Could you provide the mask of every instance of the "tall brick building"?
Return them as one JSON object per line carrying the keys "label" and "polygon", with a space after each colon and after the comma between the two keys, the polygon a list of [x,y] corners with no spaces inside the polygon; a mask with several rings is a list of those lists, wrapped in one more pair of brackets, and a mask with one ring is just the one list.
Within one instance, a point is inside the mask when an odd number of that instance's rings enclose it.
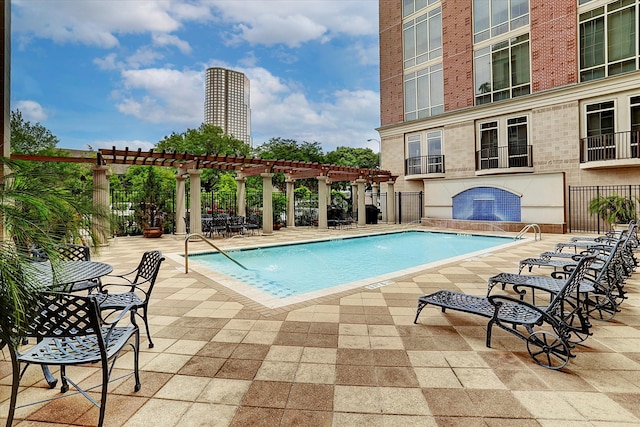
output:
{"label": "tall brick building", "polygon": [[380,0],[380,63],[382,168],[399,175],[394,191],[424,191],[424,217],[465,220],[495,220],[563,225],[568,221],[568,186],[640,184],[640,48],[639,44],[640,0],[503,0]]}

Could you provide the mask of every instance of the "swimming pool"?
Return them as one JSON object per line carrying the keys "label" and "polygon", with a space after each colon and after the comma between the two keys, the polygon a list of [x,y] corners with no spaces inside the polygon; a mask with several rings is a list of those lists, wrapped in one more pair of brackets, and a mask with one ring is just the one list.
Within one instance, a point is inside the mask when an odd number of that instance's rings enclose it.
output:
{"label": "swimming pool", "polygon": [[439,262],[449,262],[478,255],[485,251],[519,243],[512,238],[476,235],[417,231],[407,231],[396,233],[335,239],[323,241],[238,250],[225,251],[249,270],[243,269],[219,253],[210,253],[190,255],[189,260],[206,268],[210,274],[204,273],[226,286],[267,306],[273,308],[361,286],[375,286],[396,277],[435,265]]}

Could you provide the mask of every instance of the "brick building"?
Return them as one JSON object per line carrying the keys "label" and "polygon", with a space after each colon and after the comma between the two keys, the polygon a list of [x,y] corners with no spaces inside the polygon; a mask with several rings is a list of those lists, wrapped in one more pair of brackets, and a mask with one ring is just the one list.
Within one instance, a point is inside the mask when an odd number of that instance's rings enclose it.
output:
{"label": "brick building", "polygon": [[424,191],[424,214],[427,218],[548,224],[563,228],[568,216],[567,186],[640,184],[640,49],[639,44],[640,0],[503,0],[379,0],[380,31],[381,138],[382,168],[399,175],[394,191]]}

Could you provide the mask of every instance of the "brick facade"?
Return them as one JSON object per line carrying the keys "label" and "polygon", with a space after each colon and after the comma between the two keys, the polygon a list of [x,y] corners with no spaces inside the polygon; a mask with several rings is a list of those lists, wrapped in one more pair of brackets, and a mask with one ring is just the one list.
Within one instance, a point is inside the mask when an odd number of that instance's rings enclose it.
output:
{"label": "brick facade", "polygon": [[402,25],[402,0],[379,0],[380,41],[380,101],[381,124],[383,126],[402,122],[404,118],[403,75]]}
{"label": "brick facade", "polygon": [[445,111],[472,106],[474,102],[473,73],[473,63],[472,6],[471,1],[446,1],[442,1],[442,20],[443,24],[442,35],[443,57],[444,93],[444,107]]}

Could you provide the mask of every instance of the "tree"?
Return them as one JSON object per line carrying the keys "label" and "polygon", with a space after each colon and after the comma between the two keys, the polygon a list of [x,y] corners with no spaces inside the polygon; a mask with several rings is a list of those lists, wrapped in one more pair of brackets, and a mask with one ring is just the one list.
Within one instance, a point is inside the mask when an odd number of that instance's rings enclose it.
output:
{"label": "tree", "polygon": [[11,111],[10,125],[11,123],[11,150],[13,153],[28,154],[36,154],[45,151],[55,149],[59,141],[57,137],[50,132],[47,128],[38,123],[32,125],[29,121],[24,120],[20,110]]}
{"label": "tree", "polygon": [[256,155],[264,159],[293,160],[312,162],[325,163],[325,158],[320,143],[316,142],[305,142],[299,143],[295,140],[291,139],[284,139],[277,137],[271,139],[267,142],[259,146],[254,150]]}
{"label": "tree", "polygon": [[[198,129],[188,129],[184,132],[179,134],[175,133],[164,137],[156,146],[156,150],[163,150],[179,152],[187,152],[195,155],[212,154],[236,156],[249,156],[251,152],[251,147],[247,144],[228,135],[224,134],[223,130],[219,127],[208,124],[202,124]],[[206,169],[203,173],[201,177],[202,186],[208,191],[212,189],[222,172],[217,170],[210,169]]]}
{"label": "tree", "polygon": [[374,169],[378,168],[379,162],[379,154],[375,153],[369,148],[338,147],[335,151],[329,152],[326,156],[327,163],[339,165],[356,167]]}

